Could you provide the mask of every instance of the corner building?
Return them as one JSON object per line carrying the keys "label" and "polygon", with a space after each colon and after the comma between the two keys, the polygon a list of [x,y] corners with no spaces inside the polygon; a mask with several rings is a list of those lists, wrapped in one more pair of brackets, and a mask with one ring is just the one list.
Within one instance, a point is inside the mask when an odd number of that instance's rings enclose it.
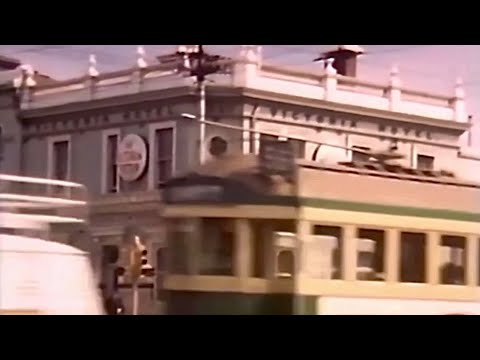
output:
{"label": "corner building", "polygon": [[[225,71],[211,76],[207,88],[207,121],[244,128],[244,132],[207,124],[205,142],[208,155],[205,164],[199,164],[200,129],[197,121],[181,117],[183,113],[198,114],[199,102],[193,78],[155,64],[101,75],[94,72],[80,78],[24,87],[19,95],[20,110],[17,136],[23,140],[16,155],[21,157],[20,174],[69,180],[87,185],[91,198],[89,233],[100,246],[92,252],[99,272],[101,253],[108,246],[121,246],[129,232],[141,233],[148,246],[151,264],[158,269],[153,290],[147,286],[140,295],[141,313],[240,313],[244,314],[335,313],[355,308],[359,298],[371,307],[420,309],[416,301],[428,301],[437,304],[440,312],[452,311],[447,306],[472,302],[478,286],[479,185],[480,156],[471,149],[460,145],[459,138],[470,130],[461,81],[448,97],[401,88],[398,71],[393,68],[389,84],[373,84],[358,78],[355,71],[356,51],[344,46],[328,55],[335,58],[314,74],[263,63],[258,46],[245,45]],[[295,155],[295,179],[289,182],[266,176],[258,168],[261,144],[274,137],[245,131],[250,128],[288,138]],[[388,166],[370,162],[370,155],[387,150],[393,143],[400,158]],[[55,239],[67,243],[78,229],[67,228],[54,232]],[[443,276],[442,266],[448,264],[453,270]],[[129,289],[124,289],[125,303],[129,309]],[[386,297],[397,299],[401,303],[385,304]]]}

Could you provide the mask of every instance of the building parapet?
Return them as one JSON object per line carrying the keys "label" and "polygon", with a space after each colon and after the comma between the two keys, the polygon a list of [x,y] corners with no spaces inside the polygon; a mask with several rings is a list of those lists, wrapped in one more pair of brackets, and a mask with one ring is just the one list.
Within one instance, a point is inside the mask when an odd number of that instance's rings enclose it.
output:
{"label": "building parapet", "polygon": [[[465,106],[465,96],[461,79],[459,79],[451,96],[434,94],[405,88],[401,84],[398,70],[395,66],[391,71],[389,84],[378,84],[352,77],[339,75],[333,65],[332,59],[327,59],[325,65],[315,73],[283,66],[263,64],[259,46],[244,45],[239,57],[224,65],[222,73],[213,74],[210,78],[209,87],[222,86],[241,87],[331,102],[442,120],[458,122],[468,122]],[[174,64],[162,64],[148,65],[144,62],[137,61],[137,66],[125,70],[102,74],[96,72],[95,63],[92,59],[87,76],[43,85],[32,83],[22,86],[23,92],[21,108],[25,110],[43,108],[77,102],[82,102],[177,87],[194,86],[194,77],[185,74]]]}

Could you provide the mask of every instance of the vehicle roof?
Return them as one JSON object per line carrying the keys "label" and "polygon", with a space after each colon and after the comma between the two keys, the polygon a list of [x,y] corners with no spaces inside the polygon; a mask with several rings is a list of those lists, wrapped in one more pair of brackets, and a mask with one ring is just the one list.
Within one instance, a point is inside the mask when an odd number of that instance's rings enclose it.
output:
{"label": "vehicle roof", "polygon": [[53,254],[76,255],[86,255],[86,253],[74,247],[56,242],[36,238],[12,235],[6,235],[2,234],[0,237],[0,252],[28,252],[49,253]]}

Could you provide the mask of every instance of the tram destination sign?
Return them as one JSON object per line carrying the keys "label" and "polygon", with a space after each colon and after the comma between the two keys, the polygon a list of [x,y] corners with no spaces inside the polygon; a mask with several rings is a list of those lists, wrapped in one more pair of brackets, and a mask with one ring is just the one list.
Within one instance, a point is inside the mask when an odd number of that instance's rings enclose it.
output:
{"label": "tram destination sign", "polygon": [[286,180],[291,181],[293,180],[295,171],[295,157],[291,143],[287,141],[275,140],[270,140],[261,142],[259,159],[261,172],[269,176],[278,175],[283,176]]}
{"label": "tram destination sign", "polygon": [[207,185],[200,184],[196,185],[191,185],[175,186],[168,188],[164,190],[164,198],[167,203],[179,203],[202,202],[213,202],[220,201],[223,196],[224,190],[223,186],[219,185]]}

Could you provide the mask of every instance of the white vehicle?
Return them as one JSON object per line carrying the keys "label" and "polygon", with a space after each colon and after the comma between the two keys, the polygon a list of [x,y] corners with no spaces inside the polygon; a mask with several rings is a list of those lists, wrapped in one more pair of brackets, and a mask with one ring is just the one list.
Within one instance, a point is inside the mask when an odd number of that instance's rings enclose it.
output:
{"label": "white vehicle", "polygon": [[104,313],[90,260],[89,254],[69,245],[49,241],[48,235],[51,224],[55,223],[70,224],[83,222],[83,218],[72,216],[79,213],[76,209],[86,208],[87,204],[85,199],[77,199],[86,195],[83,185],[67,182],[7,175],[0,175],[0,314],[87,315],[100,315]]}

